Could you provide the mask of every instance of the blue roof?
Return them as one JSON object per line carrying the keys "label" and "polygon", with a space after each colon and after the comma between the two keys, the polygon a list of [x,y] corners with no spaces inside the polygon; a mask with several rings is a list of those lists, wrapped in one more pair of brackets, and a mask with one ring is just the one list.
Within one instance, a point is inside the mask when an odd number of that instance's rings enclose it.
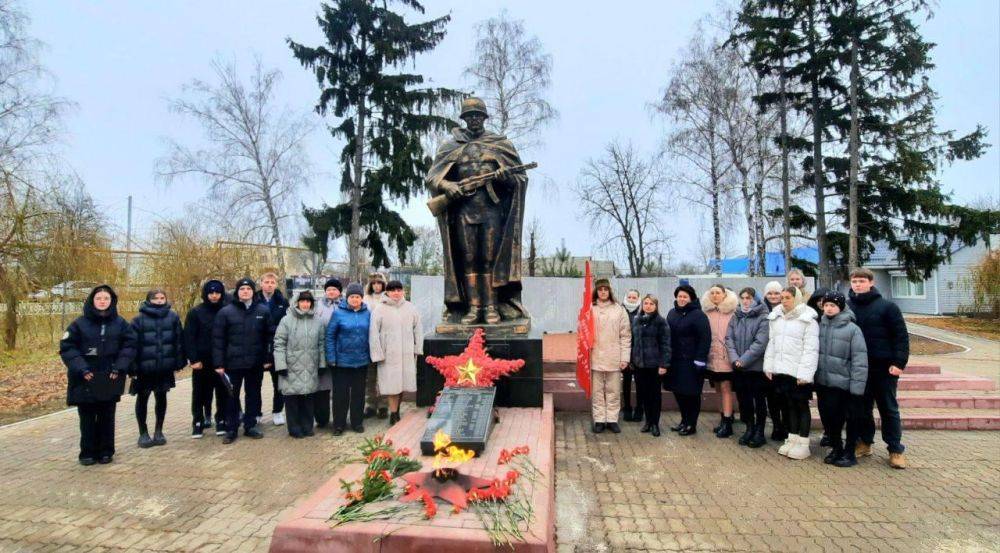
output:
{"label": "blue roof", "polygon": [[[765,257],[765,276],[783,276],[788,273],[785,265],[783,252],[766,252]],[[721,271],[725,274],[747,274],[749,265],[747,256],[741,256],[721,260]],[[792,256],[814,263],[818,263],[818,250],[814,247],[801,247],[792,249]]]}

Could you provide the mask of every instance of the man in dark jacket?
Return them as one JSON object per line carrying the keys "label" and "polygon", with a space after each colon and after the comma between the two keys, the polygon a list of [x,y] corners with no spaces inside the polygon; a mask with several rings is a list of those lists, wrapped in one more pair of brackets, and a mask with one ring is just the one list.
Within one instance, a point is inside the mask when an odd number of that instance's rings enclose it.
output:
{"label": "man in dark jacket", "polygon": [[890,454],[889,463],[893,468],[902,469],[906,467],[899,409],[896,395],[899,376],[903,373],[909,358],[909,337],[905,322],[898,306],[882,297],[874,285],[874,272],[863,267],[851,271],[851,290],[848,304],[855,316],[866,342],[869,372],[864,397],[862,420],[860,426],[860,440],[856,448],[856,457],[870,456],[875,430],[875,424],[872,412],[873,405],[878,406],[881,422],[881,433]]}
{"label": "man in dark jacket", "polygon": [[60,342],[60,355],[67,369],[68,386],[67,393],[67,404],[78,408],[81,435],[79,461],[82,465],[105,464],[112,462],[114,453],[115,419],[116,406],[124,389],[125,376],[135,356],[136,338],[128,323],[117,312],[117,296],[110,286],[102,285],[93,289],[84,303],[83,314],[69,325]]}
{"label": "man in dark jacket", "polygon": [[269,309],[264,305],[254,301],[255,284],[252,279],[245,278],[237,282],[234,301],[220,310],[214,321],[212,358],[215,370],[222,369],[232,386],[232,397],[227,401],[226,416],[226,434],[223,443],[229,444],[235,441],[240,421],[239,393],[242,386],[246,382],[246,390],[242,421],[245,435],[252,438],[262,438],[263,434],[256,424],[261,407],[261,387],[264,371],[272,366],[269,352],[273,335]]}
{"label": "man in dark jacket", "polygon": [[[272,336],[281,320],[287,313],[289,304],[277,286],[278,277],[274,272],[268,272],[261,276],[261,289],[255,293],[254,300],[266,306],[270,314],[272,329]],[[273,341],[268,343],[268,352],[271,368],[267,369],[271,379],[273,391],[272,404],[273,424],[278,426],[285,424],[284,407],[284,398],[278,386],[278,377],[275,373],[273,363]]]}
{"label": "man in dark jacket", "polygon": [[202,438],[204,429],[211,425],[213,393],[216,399],[215,423],[217,436],[226,434],[223,410],[226,404],[226,389],[223,383],[221,374],[217,374],[213,369],[212,354],[212,344],[213,328],[215,317],[225,304],[224,298],[225,290],[224,284],[218,280],[209,280],[203,285],[201,295],[203,302],[188,312],[184,328],[185,353],[192,368],[192,409],[193,423],[192,438]]}

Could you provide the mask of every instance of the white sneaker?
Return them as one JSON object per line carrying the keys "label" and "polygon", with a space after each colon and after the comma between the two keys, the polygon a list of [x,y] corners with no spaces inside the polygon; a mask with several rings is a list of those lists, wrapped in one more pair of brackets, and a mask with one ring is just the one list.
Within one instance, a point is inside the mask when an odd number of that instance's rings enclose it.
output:
{"label": "white sneaker", "polygon": [[784,442],[782,446],[779,447],[778,452],[780,455],[787,456],[789,449],[793,446],[795,435],[789,435]]}
{"label": "white sneaker", "polygon": [[283,412],[274,413],[273,418],[273,425],[278,426],[284,425],[286,421],[285,416]]}
{"label": "white sneaker", "polygon": [[787,455],[788,458],[798,460],[802,460],[806,459],[811,455],[810,446],[810,442],[808,437],[801,437],[797,436],[795,442],[792,447],[788,450]]}

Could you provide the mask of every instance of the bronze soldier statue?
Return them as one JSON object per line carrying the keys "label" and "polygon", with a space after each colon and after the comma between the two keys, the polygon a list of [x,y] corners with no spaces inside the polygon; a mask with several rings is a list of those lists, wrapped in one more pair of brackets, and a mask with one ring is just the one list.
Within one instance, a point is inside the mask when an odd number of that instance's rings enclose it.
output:
{"label": "bronze soldier statue", "polygon": [[491,325],[509,325],[513,333],[527,332],[529,315],[521,303],[521,239],[527,178],[524,170],[535,164],[523,165],[514,147],[506,137],[485,130],[484,123],[488,116],[485,103],[479,98],[468,98],[462,102],[460,118],[465,122],[466,128],[454,128],[450,138],[439,147],[426,179],[428,187],[434,197],[428,204],[437,219],[443,242],[445,283],[445,305],[444,324],[438,326],[438,332],[457,332],[481,322]]}

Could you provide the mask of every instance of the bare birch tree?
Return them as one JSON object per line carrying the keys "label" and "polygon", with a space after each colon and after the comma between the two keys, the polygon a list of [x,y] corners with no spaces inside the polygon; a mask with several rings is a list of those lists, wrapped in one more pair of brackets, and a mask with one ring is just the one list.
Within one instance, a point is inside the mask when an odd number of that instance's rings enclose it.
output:
{"label": "bare birch tree", "polygon": [[526,31],[523,20],[511,19],[505,10],[497,16],[484,20],[476,26],[476,39],[473,62],[465,69],[465,75],[470,78],[477,94],[485,100],[492,111],[486,125],[493,131],[506,136],[524,149],[537,144],[539,131],[558,117],[558,113],[545,98],[551,83],[552,59],[545,51],[540,40]]}
{"label": "bare birch tree", "polygon": [[257,223],[249,232],[261,227],[266,228],[268,242],[275,248],[280,272],[284,275],[283,235],[284,221],[293,215],[298,191],[308,179],[308,161],[302,144],[314,127],[309,115],[276,106],[275,89],[282,76],[278,70],[266,70],[258,57],[249,79],[245,81],[239,74],[235,63],[216,60],[211,64],[215,79],[213,83],[195,79],[183,88],[183,97],[170,101],[172,111],[199,123],[204,135],[204,144],[192,147],[170,139],[168,154],[157,162],[157,175],[168,184],[180,178],[191,177],[207,182],[212,200],[225,202],[231,214],[241,216],[250,215]]}
{"label": "bare birch tree", "polygon": [[589,221],[592,229],[603,234],[605,241],[602,247],[610,254],[624,256],[632,277],[642,276],[650,261],[658,260],[660,255],[668,252],[668,237],[659,221],[668,211],[666,199],[666,181],[654,159],[643,159],[633,145],[613,142],[607,145],[603,157],[589,160],[582,171],[575,188],[583,213]]}
{"label": "bare birch tree", "polygon": [[655,111],[666,117],[672,124],[664,145],[666,153],[677,161],[676,179],[682,184],[684,198],[709,210],[712,223],[714,259],[714,271],[719,272],[723,249],[722,240],[726,226],[731,223],[732,210],[726,209],[732,198],[733,186],[731,181],[732,161],[723,138],[727,116],[720,111],[726,104],[729,91],[722,84],[726,78],[724,66],[720,61],[716,45],[706,41],[701,33],[695,34],[680,60],[671,70],[668,84],[662,97],[653,107]]}

